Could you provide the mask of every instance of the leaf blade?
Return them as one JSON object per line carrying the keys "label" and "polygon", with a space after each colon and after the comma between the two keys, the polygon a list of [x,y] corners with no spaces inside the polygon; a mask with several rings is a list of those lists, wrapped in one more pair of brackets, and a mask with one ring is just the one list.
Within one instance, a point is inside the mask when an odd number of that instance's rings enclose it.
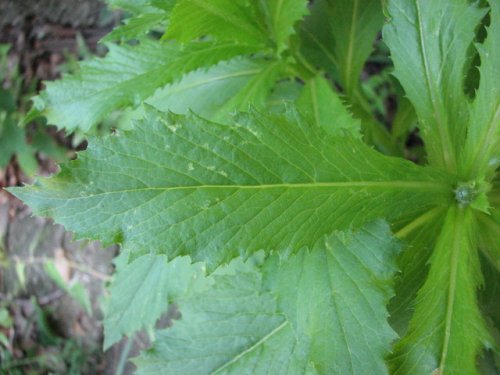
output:
{"label": "leaf blade", "polygon": [[71,131],[78,128],[86,132],[96,125],[114,110],[126,107],[137,106],[143,100],[149,97],[159,88],[175,80],[185,72],[204,66],[210,66],[222,60],[250,52],[255,51],[255,48],[231,43],[195,43],[181,50],[179,46],[144,40],[137,46],[108,44],[110,51],[106,57],[85,62],[77,75],[65,77],[62,81],[48,82],[45,92],[34,98],[34,108],[47,118],[48,122]]}
{"label": "leaf blade", "polygon": [[333,69],[336,73],[335,75],[343,87],[348,97],[355,99],[355,93],[358,89],[362,69],[372,50],[372,46],[376,36],[383,24],[383,16],[380,0],[356,0],[352,1],[332,0],[321,0],[314,3],[311,10],[311,16],[307,18],[302,27],[302,37],[305,42],[303,46],[304,54],[314,63],[329,72]]}
{"label": "leaf blade", "polygon": [[164,37],[170,39],[174,39],[180,42],[187,42],[208,35],[210,35],[221,41],[227,41],[247,43],[253,45],[265,46],[268,40],[260,21],[247,0],[213,0],[209,2],[201,0],[180,0],[173,9],[168,30]]}
{"label": "leaf blade", "polygon": [[151,110],[144,120],[138,122],[133,132],[91,142],[88,150],[62,170],[58,177],[40,181],[42,186],[11,190],[32,207],[36,213],[51,216],[81,237],[98,238],[106,242],[119,242],[139,253],[157,251],[171,257],[190,253],[195,261],[204,260],[210,270],[236,256],[248,254],[264,248],[293,252],[313,242],[333,229],[343,229],[381,217],[393,218],[436,205],[446,204],[452,199],[449,178],[431,169],[418,167],[408,162],[382,156],[358,140],[347,137],[336,138],[325,134],[323,130],[294,119],[281,116],[243,115],[232,125],[210,123],[200,118],[167,115]]}
{"label": "leaf blade", "polygon": [[190,259],[186,257],[174,259],[168,263],[166,256],[149,254],[139,257],[123,267],[117,267],[117,273],[109,288],[111,296],[103,323],[104,327],[104,341],[103,348],[106,350],[121,339],[123,335],[131,336],[139,330],[145,328],[152,329],[161,315],[167,311],[170,301],[184,294],[198,276],[203,275],[200,265],[191,265]]}
{"label": "leaf blade", "polygon": [[344,131],[348,131],[355,135],[360,133],[360,122],[354,119],[340,99],[339,95],[334,92],[329,83],[322,75],[318,75],[304,84],[301,94],[297,101],[297,108],[308,117],[310,122],[324,129],[329,133],[339,135]]}
{"label": "leaf blade", "polygon": [[475,359],[482,345],[487,346],[490,339],[477,304],[476,289],[482,279],[474,234],[475,220],[474,215],[470,209],[453,206],[448,210],[443,227],[430,260],[431,266],[427,279],[417,296],[415,312],[407,334],[395,347],[395,353],[391,359],[391,365],[395,374],[426,374],[436,371],[453,374],[477,374]]}
{"label": "leaf blade", "polygon": [[[296,374],[328,374],[339,375],[364,373],[387,374],[387,369],[382,357],[389,351],[389,343],[395,336],[387,323],[385,306],[391,294],[390,280],[395,270],[395,257],[399,248],[390,235],[388,225],[380,221],[370,224],[356,232],[335,233],[318,242],[317,247],[311,251],[304,249],[296,255],[281,261],[276,256],[264,262],[264,279],[257,269],[249,274],[229,266],[233,273],[214,277],[214,286],[198,295],[178,300],[183,317],[172,328],[160,332],[153,347],[136,360],[139,374],[245,374],[249,373]],[[343,305],[343,315],[331,316],[329,309],[332,304]],[[361,302],[349,306],[343,302],[353,294],[361,298]],[[363,353],[362,357],[343,355],[349,353]],[[366,331],[359,321],[370,326]],[[347,266],[352,266],[353,273],[346,271]],[[347,278],[350,283],[348,287],[344,282]],[[302,283],[289,282],[300,279]]]}
{"label": "leaf blade", "polygon": [[500,5],[494,1],[490,1],[490,24],[486,41],[478,47],[481,60],[480,73],[480,83],[471,111],[471,115],[465,147],[463,160],[465,177],[471,179],[479,176],[488,178],[500,164],[500,133],[500,90],[494,79],[500,75],[500,49],[497,42],[500,37]]}
{"label": "leaf blade", "polygon": [[393,239],[386,223],[379,221],[367,225],[353,232],[341,232],[328,236],[311,251],[302,251],[293,257],[284,261],[278,269],[271,267],[268,271],[268,278],[272,279],[270,288],[278,297],[280,309],[290,321],[298,336],[311,338],[311,360],[320,374],[387,374],[387,368],[383,359],[390,351],[390,344],[397,336],[387,322],[388,314],[385,307],[392,295],[392,277],[396,270],[395,260],[400,247]]}
{"label": "leaf blade", "polygon": [[450,2],[444,0],[429,2],[414,0],[388,1],[388,12],[391,18],[390,22],[384,26],[383,33],[384,40],[390,48],[395,67],[395,74],[403,86],[419,117],[421,130],[431,163],[450,172],[458,172],[457,159],[458,151],[463,145],[468,115],[468,104],[463,87],[463,72],[468,58],[467,51],[474,39],[474,30],[484,15],[484,11],[465,0]]}
{"label": "leaf blade", "polygon": [[288,46],[288,40],[291,35],[294,34],[294,24],[301,19],[307,14],[307,1],[303,0],[269,0],[264,1],[260,0],[258,4],[265,17],[267,26],[277,47],[277,52],[280,53]]}

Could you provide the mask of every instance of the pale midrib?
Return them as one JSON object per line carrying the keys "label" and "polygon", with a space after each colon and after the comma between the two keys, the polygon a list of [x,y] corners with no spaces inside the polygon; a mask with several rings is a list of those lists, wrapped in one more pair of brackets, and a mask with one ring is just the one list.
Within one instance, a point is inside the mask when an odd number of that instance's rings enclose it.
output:
{"label": "pale midrib", "polygon": [[305,28],[302,28],[303,32],[314,42],[330,61],[331,62],[333,66],[337,67],[338,65],[336,58],[334,56],[322,42],[311,32]]}
{"label": "pale midrib", "polygon": [[175,90],[170,90],[170,94],[179,93],[191,89],[215,82],[238,77],[255,75],[262,71],[262,69],[253,69],[249,70],[232,73],[226,74],[214,77],[193,82],[190,84],[182,86]]}
{"label": "pale midrib", "polygon": [[451,149],[451,145],[447,128],[447,125],[443,119],[441,108],[437,104],[437,97],[434,86],[431,82],[431,77],[429,65],[427,58],[427,50],[423,35],[423,31],[422,16],[419,1],[415,1],[417,13],[418,23],[419,44],[420,44],[422,55],[422,61],[424,66],[426,86],[429,91],[431,101],[434,112],[436,114],[437,126],[441,141],[443,145],[443,156],[444,166],[450,171],[455,171],[456,166],[452,159],[453,158]]}
{"label": "pale midrib", "polygon": [[[449,189],[446,185],[434,182],[410,181],[356,181],[352,182],[309,183],[285,184],[242,185],[196,185],[184,186],[162,187],[150,187],[109,191],[94,194],[91,192],[86,196],[74,198],[80,199],[91,196],[93,197],[111,194],[126,193],[134,193],[152,191],[159,191],[166,192],[171,191],[194,190],[225,190],[229,189],[250,190],[283,189],[297,189],[338,188],[372,188],[395,189],[399,188],[417,190],[434,190],[445,191]],[[64,199],[68,199],[66,196]]]}
{"label": "pale midrib", "polygon": [[444,371],[450,342],[452,319],[453,321],[454,306],[456,294],[456,287],[458,271],[458,262],[461,249],[463,245],[464,225],[464,213],[463,209],[455,208],[458,212],[454,219],[455,219],[453,233],[453,238],[450,269],[448,296],[446,309],[445,328],[444,337],[439,369],[441,374],[444,374]]}
{"label": "pale midrib", "polygon": [[433,219],[438,216],[438,214],[442,213],[445,208],[441,206],[437,206],[421,215],[394,234],[394,237],[400,239],[404,238],[415,230],[430,222]]}
{"label": "pale midrib", "polygon": [[247,349],[240,353],[229,361],[224,364],[210,373],[211,375],[215,375],[226,368],[235,363],[244,356],[252,351],[264,343],[273,336],[281,330],[290,323],[286,320],[284,322],[270,332],[260,340]]}
{"label": "pale midrib", "polygon": [[254,95],[255,97],[254,92],[259,90],[261,86],[261,82],[266,80],[272,71],[282,63],[280,62],[276,62],[271,64],[263,70],[254,78],[256,80],[252,82],[250,82],[250,85],[246,91],[246,92],[242,99],[242,103],[246,103],[250,102],[250,97],[251,99]]}

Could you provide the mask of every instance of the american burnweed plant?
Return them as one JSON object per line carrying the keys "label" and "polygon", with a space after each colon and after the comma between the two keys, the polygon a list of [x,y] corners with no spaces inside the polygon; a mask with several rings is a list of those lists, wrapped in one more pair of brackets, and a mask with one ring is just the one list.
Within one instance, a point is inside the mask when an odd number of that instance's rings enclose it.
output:
{"label": "american burnweed plant", "polygon": [[[375,0],[112,0],[110,5],[124,8],[131,16],[105,38],[109,51],[106,57],[83,62],[79,73],[50,84],[35,100],[32,112],[69,131],[89,131],[117,110],[123,110],[122,125],[111,136],[90,136],[88,149],[63,166],[57,175],[11,191],[33,208],[36,214],[51,217],[81,238],[121,244],[105,319],[105,348],[143,328],[151,334],[152,346],[134,359],[138,374],[484,374],[498,372],[497,331],[499,320],[498,287],[500,264],[500,87],[500,5],[499,1],[437,0],[391,0],[383,4]],[[394,79],[385,74],[399,103],[390,131],[374,115],[360,76],[376,39],[379,51],[389,48]],[[405,142],[416,123],[426,150],[410,162]],[[155,328],[155,322],[174,303],[182,316],[167,328]]]}

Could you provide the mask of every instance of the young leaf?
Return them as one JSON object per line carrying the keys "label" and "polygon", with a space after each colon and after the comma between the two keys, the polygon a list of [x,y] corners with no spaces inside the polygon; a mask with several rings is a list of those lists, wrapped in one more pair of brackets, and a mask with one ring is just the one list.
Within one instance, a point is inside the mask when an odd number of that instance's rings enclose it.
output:
{"label": "young leaf", "polygon": [[79,74],[67,77],[61,81],[47,83],[46,90],[34,99],[34,108],[47,117],[48,122],[65,128],[70,131],[77,129],[87,131],[96,125],[114,110],[128,106],[135,106],[153,94],[155,90],[179,78],[184,73],[202,67],[206,67],[241,54],[255,52],[255,47],[225,43],[214,44],[209,42],[194,43],[182,49],[177,45],[143,40],[138,46],[108,44],[110,51],[105,58],[91,60],[83,64]]}
{"label": "young leaf", "polygon": [[[212,119],[227,114],[228,109],[232,111],[226,104],[252,83],[268,71],[271,64],[275,63],[264,60],[245,58],[237,58],[232,60],[222,62],[215,66],[208,69],[200,69],[187,74],[179,81],[166,86],[155,93],[153,97],[146,100],[147,103],[164,112],[170,111],[180,114],[186,114],[191,110],[203,117]],[[247,106],[251,104],[256,105],[255,101],[249,94]],[[262,85],[268,85],[268,81],[260,79]],[[260,90],[259,95],[265,94],[265,90]],[[240,105],[245,106],[241,101]]]}
{"label": "young leaf", "polygon": [[191,110],[204,117],[221,122],[231,121],[232,114],[237,110],[247,110],[251,107],[262,109],[266,109],[270,95],[277,80],[286,74],[286,65],[283,61],[243,58],[238,58],[227,62],[223,62],[208,70],[201,69],[185,76],[182,80],[160,90],[151,98],[145,102],[164,112],[171,111],[177,113],[184,114]]}
{"label": "young leaf", "polygon": [[121,8],[133,14],[131,18],[125,19],[124,24],[117,27],[111,32],[104,37],[101,41],[107,41],[124,40],[139,39],[144,35],[150,32],[153,28],[157,27],[165,22],[175,4],[176,0],[106,0],[111,7]]}
{"label": "young leaf", "polygon": [[395,257],[399,247],[395,244],[386,223],[377,222],[368,225],[356,232],[336,233],[323,238],[312,251],[304,249],[281,264],[276,256],[267,261],[264,266],[266,276],[263,281],[257,269],[251,273],[237,272],[232,276],[214,276],[215,286],[199,294],[177,301],[183,317],[173,327],[159,332],[152,349],[144,353],[136,361],[139,374],[259,374],[264,373],[289,375],[294,374],[387,374],[384,358],[395,335],[388,324],[385,306],[392,294],[391,279],[395,270]]}
{"label": "young leaf", "polygon": [[360,125],[359,121],[354,119],[342,102],[338,94],[334,92],[329,82],[322,76],[322,75],[318,75],[307,82],[304,86],[301,94],[297,101],[297,108],[308,118],[309,122],[323,128],[330,134],[337,135],[341,135],[343,131],[348,131],[353,134],[359,134],[360,130]]}
{"label": "young leaf", "polygon": [[209,35],[219,40],[243,43],[253,45],[264,46],[269,42],[264,28],[248,0],[179,0],[174,8],[170,18],[169,27],[164,37],[176,40],[180,42],[186,42]]}
{"label": "young leaf", "polygon": [[319,62],[322,68],[330,71],[333,65],[338,73],[340,82],[343,86],[346,94],[352,98],[359,85],[361,71],[372,50],[372,46],[376,36],[383,24],[383,16],[380,0],[320,0],[314,2],[311,12],[311,17],[304,22],[302,35],[304,39],[304,46],[307,57],[309,51],[314,49],[312,62]]}
{"label": "young leaf", "polygon": [[173,299],[183,295],[198,277],[204,276],[200,265],[192,265],[189,257],[180,257],[168,262],[166,256],[149,254],[141,256],[117,271],[115,278],[109,288],[111,297],[104,321],[104,350],[120,340],[123,335],[130,336],[137,331],[143,328],[152,328],[161,315],[166,312],[169,304]]}
{"label": "young leaf", "polygon": [[477,45],[481,60],[480,70],[481,74],[480,84],[472,108],[470,123],[468,128],[467,139],[464,153],[465,179],[467,180],[477,177],[484,177],[487,172],[492,173],[500,164],[500,88],[498,84],[498,77],[500,77],[500,30],[500,3],[496,1],[490,1],[491,10],[490,15],[490,24],[486,41],[483,45]]}
{"label": "young leaf", "polygon": [[110,7],[115,8],[119,8],[131,13],[134,15],[140,15],[140,14],[157,12],[158,10],[162,10],[166,11],[171,9],[175,5],[176,0],[106,0],[106,2]]}
{"label": "young leaf", "polygon": [[384,40],[390,48],[395,67],[395,74],[404,88],[418,115],[420,128],[431,163],[450,172],[457,173],[457,152],[463,145],[469,113],[469,108],[463,85],[464,81],[464,71],[468,58],[468,51],[475,35],[474,31],[486,11],[478,8],[476,3],[465,0],[450,1],[446,0],[425,1],[413,0],[388,0],[388,13],[391,18],[389,23],[385,25],[383,32]]}
{"label": "young leaf", "polygon": [[57,177],[41,180],[33,187],[11,190],[32,207],[37,214],[50,216],[80,237],[99,238],[107,243],[118,242],[135,251],[158,251],[171,257],[191,253],[194,261],[205,260],[210,270],[237,256],[251,253],[261,249],[279,249],[283,251],[295,251],[314,242],[331,231],[361,224],[379,217],[393,218],[439,204],[447,204],[452,197],[448,177],[431,169],[419,167],[407,161],[385,157],[352,137],[330,137],[321,129],[284,116],[267,116],[257,113],[242,116],[232,125],[215,124],[194,116],[170,116],[150,110],[144,120],[138,122],[134,131],[105,139],[91,139],[89,149],[76,160],[64,166]]}
{"label": "young leaf", "polygon": [[267,27],[277,47],[278,52],[283,51],[287,46],[289,37],[294,33],[294,24],[305,16],[307,12],[307,0],[258,0],[256,6],[259,7],[263,14],[266,21]]}
{"label": "young leaf", "polygon": [[128,40],[141,38],[149,33],[154,28],[162,24],[166,20],[168,13],[160,10],[156,12],[148,13],[144,13],[130,19],[126,19],[124,24],[117,27],[110,33],[105,36],[101,41],[106,41],[111,42],[117,40]]}
{"label": "young leaf", "polygon": [[480,266],[476,247],[475,218],[471,208],[450,207],[430,261],[431,265],[428,277],[417,297],[415,311],[406,336],[396,345],[391,364],[394,374],[429,374],[433,373],[446,374],[478,374],[475,364],[478,353],[483,346],[487,346],[490,339],[477,304],[476,290],[482,280]]}
{"label": "young leaf", "polygon": [[360,81],[361,72],[366,61],[372,50],[373,43],[377,34],[382,27],[383,17],[380,0],[354,0],[350,1],[340,0],[328,0],[331,10],[331,14],[332,18],[330,19],[331,29],[335,42],[334,50],[339,64],[340,78],[347,95],[352,96],[357,89]]}

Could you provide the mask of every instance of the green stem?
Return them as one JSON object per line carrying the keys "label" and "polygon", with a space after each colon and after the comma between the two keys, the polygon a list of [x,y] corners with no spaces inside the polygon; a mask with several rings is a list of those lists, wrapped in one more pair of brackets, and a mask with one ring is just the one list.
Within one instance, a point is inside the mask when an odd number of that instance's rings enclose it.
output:
{"label": "green stem", "polygon": [[115,374],[118,375],[122,375],[125,369],[126,364],[128,360],[130,352],[132,348],[134,342],[134,338],[129,338],[125,343],[121,352],[120,358],[118,364]]}

